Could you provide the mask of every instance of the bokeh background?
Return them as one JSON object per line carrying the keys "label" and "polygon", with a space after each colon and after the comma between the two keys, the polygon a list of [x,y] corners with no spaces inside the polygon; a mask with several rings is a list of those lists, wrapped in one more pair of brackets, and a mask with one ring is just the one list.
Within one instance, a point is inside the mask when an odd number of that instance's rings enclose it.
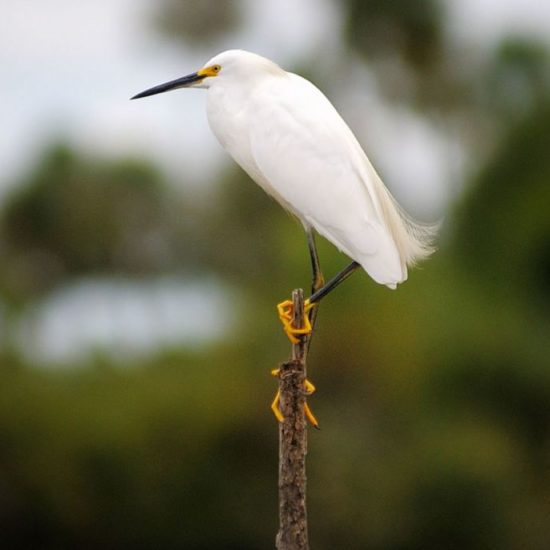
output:
{"label": "bokeh background", "polygon": [[[268,407],[277,383],[268,373],[290,352],[273,307],[297,286],[309,287],[309,261],[302,229],[230,162],[207,129],[204,90],[185,90],[131,103],[127,98],[146,88],[191,72],[220,50],[238,47],[258,52],[313,80],[327,93],[358,136],[394,194],[413,215],[426,221],[443,220],[438,253],[395,292],[376,285],[361,272],[323,302],[310,359],[310,377],[319,390],[310,402],[324,429],[309,435],[308,478],[310,533],[313,549],[547,549],[550,538],[550,3],[537,0],[234,0],[99,0],[95,2],[8,0],[3,3],[0,25],[0,166],[0,524],[3,548],[121,548],[256,549],[272,547],[277,526],[277,426]],[[326,275],[336,272],[348,260],[323,241],[319,246]]]}

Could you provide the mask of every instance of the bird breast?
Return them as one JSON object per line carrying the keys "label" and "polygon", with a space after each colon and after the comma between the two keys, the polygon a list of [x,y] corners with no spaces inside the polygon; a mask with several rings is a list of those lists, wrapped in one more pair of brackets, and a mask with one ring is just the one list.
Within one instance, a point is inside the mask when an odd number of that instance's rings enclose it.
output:
{"label": "bird breast", "polygon": [[255,100],[255,91],[253,86],[213,86],[208,90],[207,103],[207,115],[210,128],[221,145],[253,180],[266,192],[276,200],[286,209],[296,214],[291,204],[286,201],[262,174],[255,161],[252,150],[252,127],[256,115]]}

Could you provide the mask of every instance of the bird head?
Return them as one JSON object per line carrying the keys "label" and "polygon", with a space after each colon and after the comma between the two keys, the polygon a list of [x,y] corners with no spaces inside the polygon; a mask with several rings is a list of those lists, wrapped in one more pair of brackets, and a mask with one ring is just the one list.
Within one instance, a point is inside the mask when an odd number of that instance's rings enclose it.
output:
{"label": "bird head", "polygon": [[266,73],[285,73],[282,69],[269,60],[256,54],[242,50],[228,50],[217,55],[211,59],[200,69],[185,76],[148,89],[130,98],[137,99],[181,88],[209,88],[220,83],[241,82]]}

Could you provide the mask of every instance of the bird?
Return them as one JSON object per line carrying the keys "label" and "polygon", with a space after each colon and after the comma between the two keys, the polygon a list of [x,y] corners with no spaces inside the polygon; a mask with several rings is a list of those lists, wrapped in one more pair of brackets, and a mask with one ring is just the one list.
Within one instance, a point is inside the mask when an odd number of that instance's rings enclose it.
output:
{"label": "bird", "polygon": [[[285,70],[269,59],[245,50],[233,49],[217,54],[198,70],[185,76],[148,89],[130,98],[138,99],[182,88],[202,88],[207,90],[207,116],[210,128],[221,145],[252,179],[269,195],[301,222],[306,232],[312,268],[311,297],[305,302],[308,312],[304,329],[292,326],[292,302],[287,300],[278,305],[279,315],[288,336],[294,344],[311,332],[315,320],[318,302],[359,268],[363,268],[374,281],[391,289],[407,280],[408,269],[432,254],[437,225],[419,223],[409,216],[393,197],[374,168],[354,134],[329,100],[313,83],[298,75]],[[326,284],[320,267],[315,238],[316,233],[328,240],[353,261]]]}

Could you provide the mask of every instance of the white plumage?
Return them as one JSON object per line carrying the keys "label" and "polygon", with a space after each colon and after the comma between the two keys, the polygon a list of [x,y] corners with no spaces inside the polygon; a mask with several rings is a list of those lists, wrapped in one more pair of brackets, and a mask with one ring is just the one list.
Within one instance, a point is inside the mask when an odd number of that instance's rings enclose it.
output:
{"label": "white plumage", "polygon": [[188,77],[172,82],[172,87],[192,86],[208,88],[207,108],[209,124],[220,143],[257,184],[301,221],[307,229],[311,227],[362,266],[375,281],[392,288],[407,279],[407,268],[432,253],[431,241],[435,233],[435,227],[416,223],[404,213],[386,188],[351,131],[330,102],[318,88],[302,77],[285,71],[274,63],[258,55],[240,50],[230,50],[215,56],[196,75],[200,76],[189,85]]}

